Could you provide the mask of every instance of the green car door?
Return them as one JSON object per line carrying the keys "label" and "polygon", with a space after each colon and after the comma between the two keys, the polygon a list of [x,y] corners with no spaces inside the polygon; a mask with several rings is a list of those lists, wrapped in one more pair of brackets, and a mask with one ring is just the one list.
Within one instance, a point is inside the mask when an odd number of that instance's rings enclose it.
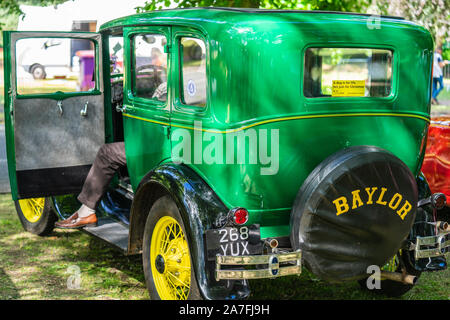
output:
{"label": "green car door", "polygon": [[72,193],[80,190],[89,169],[100,146],[105,143],[104,103],[102,69],[102,43],[100,34],[84,32],[4,32],[5,96],[5,124],[8,165],[12,196],[15,200],[20,199]]}
{"label": "green car door", "polygon": [[170,47],[170,28],[157,26],[141,27],[124,28],[124,50],[130,54],[124,56],[125,72],[125,86],[123,116],[124,136],[128,170],[132,186],[134,190],[145,175],[165,159],[169,158],[171,153],[169,136],[170,130],[171,90],[168,84],[170,80],[170,61],[169,57]]}

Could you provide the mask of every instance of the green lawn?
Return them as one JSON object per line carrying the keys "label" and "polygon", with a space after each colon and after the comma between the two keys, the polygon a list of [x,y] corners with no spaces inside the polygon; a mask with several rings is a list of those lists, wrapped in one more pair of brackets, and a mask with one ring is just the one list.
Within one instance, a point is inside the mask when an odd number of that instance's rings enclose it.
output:
{"label": "green lawn", "polygon": [[[140,256],[126,257],[106,244],[79,231],[67,230],[55,230],[49,237],[40,237],[24,232],[15,212],[14,206],[9,194],[0,195],[0,300],[11,299],[150,299],[145,286]],[[341,284],[329,284],[317,279],[305,270],[300,277],[295,276],[270,280],[250,281],[253,292],[250,299],[269,299],[273,300],[296,299],[358,299],[362,300],[387,299],[387,297],[362,290],[356,282]],[[403,297],[403,299],[450,299],[450,270],[440,272],[426,273],[421,277],[417,286]],[[70,266],[77,266],[81,273],[81,286],[76,290],[67,288],[67,281],[71,275]]]}

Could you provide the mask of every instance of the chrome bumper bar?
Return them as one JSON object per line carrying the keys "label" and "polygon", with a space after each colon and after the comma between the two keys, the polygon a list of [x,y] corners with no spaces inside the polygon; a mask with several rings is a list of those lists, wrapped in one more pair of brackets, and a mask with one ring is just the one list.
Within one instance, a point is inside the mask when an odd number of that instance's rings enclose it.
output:
{"label": "chrome bumper bar", "polygon": [[[222,280],[236,280],[251,279],[272,278],[290,275],[300,275],[302,270],[301,261],[301,250],[293,252],[285,253],[277,253],[265,255],[243,256],[216,256],[216,271],[215,275],[217,281]],[[268,268],[260,268],[248,270],[244,269],[222,269],[222,266],[254,266],[257,265],[263,265]],[[280,266],[281,263],[291,264]]]}
{"label": "chrome bumper bar", "polygon": [[[445,232],[435,236],[421,237],[417,237],[416,242],[413,246],[415,253],[415,259],[435,257],[438,256],[443,256],[447,252],[449,252],[450,246],[450,232]],[[420,248],[425,245],[428,248]]]}

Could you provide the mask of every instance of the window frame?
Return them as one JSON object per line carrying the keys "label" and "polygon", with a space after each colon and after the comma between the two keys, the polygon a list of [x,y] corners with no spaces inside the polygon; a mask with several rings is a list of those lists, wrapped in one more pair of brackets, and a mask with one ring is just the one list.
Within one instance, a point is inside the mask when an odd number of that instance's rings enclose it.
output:
{"label": "window frame", "polygon": [[[128,27],[123,29],[124,43],[124,104],[129,104],[138,107],[160,110],[168,110],[170,106],[171,85],[170,87],[171,80],[171,54],[170,50],[171,46],[171,27],[162,25],[151,25],[153,26],[135,27]],[[154,99],[150,99],[133,95],[133,81],[135,73],[134,66],[135,61],[134,42],[134,36],[140,34],[160,34],[166,37],[167,43],[166,45],[168,49],[167,66],[167,99],[165,102]]]}
{"label": "window frame", "polygon": [[15,77],[14,82],[14,87],[16,98],[19,99],[48,98],[58,100],[62,100],[71,97],[95,95],[101,95],[103,88],[100,83],[102,70],[100,64],[100,57],[102,49],[100,43],[96,39],[79,36],[79,34],[98,35],[98,33],[86,32],[73,32],[74,36],[70,35],[71,32],[64,32],[60,35],[53,35],[50,31],[48,36],[44,34],[37,36],[31,36],[22,38],[17,41],[14,46],[14,53],[17,58],[17,42],[28,39],[72,39],[93,41],[94,47],[94,74],[95,80],[93,89],[86,91],[72,91],[66,92],[60,91],[24,94],[19,92],[18,71],[17,73],[18,67],[17,60],[14,60],[14,65],[13,65]]}
{"label": "window frame", "polygon": [[[210,107],[210,87],[209,83],[210,65],[209,61],[210,55],[209,42],[204,34],[192,28],[181,28],[173,31],[172,42],[173,51],[176,51],[172,58],[173,58],[174,72],[173,86],[174,90],[174,97],[173,101],[174,109],[175,110],[181,113],[195,114],[196,115],[202,116],[206,115]],[[182,58],[180,54],[180,46],[179,46],[181,38],[195,38],[202,41],[205,45],[206,53],[205,59],[206,79],[206,101],[205,106],[189,105],[183,103],[182,98],[182,92],[183,88],[182,83]]]}
{"label": "window frame", "polygon": [[[354,44],[350,43],[310,43],[301,50],[301,59],[300,86],[301,96],[309,102],[335,102],[339,101],[346,102],[349,100],[352,101],[360,99],[361,101],[375,101],[379,100],[388,101],[394,100],[397,96],[398,92],[399,61],[398,52],[395,47],[388,45],[384,45],[368,43],[367,44],[363,43]],[[359,49],[388,50],[392,52],[391,71],[391,89],[389,95],[381,97],[362,96],[350,97],[336,97],[330,96],[308,97],[304,95],[305,63],[306,51],[309,49],[320,49],[322,48],[327,48],[346,49],[344,48]]]}

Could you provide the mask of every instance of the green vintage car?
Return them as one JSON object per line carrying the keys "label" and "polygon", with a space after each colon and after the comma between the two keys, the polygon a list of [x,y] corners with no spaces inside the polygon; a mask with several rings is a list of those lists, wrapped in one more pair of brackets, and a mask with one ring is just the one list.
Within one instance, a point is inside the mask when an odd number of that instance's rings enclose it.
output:
{"label": "green vintage car", "polygon": [[[449,239],[448,225],[436,211],[446,202],[443,194],[431,194],[421,170],[430,116],[430,89],[434,42],[427,29],[399,18],[350,13],[211,8],[154,11],[125,17],[103,24],[98,32],[5,32],[5,115],[9,177],[17,211],[25,229],[41,236],[50,233],[56,220],[65,218],[80,206],[75,198],[102,143],[125,141],[127,170],[120,170],[98,208],[99,224],[82,230],[108,242],[128,255],[142,254],[146,282],[151,299],[241,299],[250,296],[249,280],[301,274],[303,265],[320,278],[328,282],[359,281],[363,287],[399,296],[413,287],[422,271],[445,270]],[[57,46],[67,40],[80,51],[71,52],[73,76],[36,79],[29,75],[37,66],[27,55],[34,55],[40,47],[52,65],[47,43]]]}

